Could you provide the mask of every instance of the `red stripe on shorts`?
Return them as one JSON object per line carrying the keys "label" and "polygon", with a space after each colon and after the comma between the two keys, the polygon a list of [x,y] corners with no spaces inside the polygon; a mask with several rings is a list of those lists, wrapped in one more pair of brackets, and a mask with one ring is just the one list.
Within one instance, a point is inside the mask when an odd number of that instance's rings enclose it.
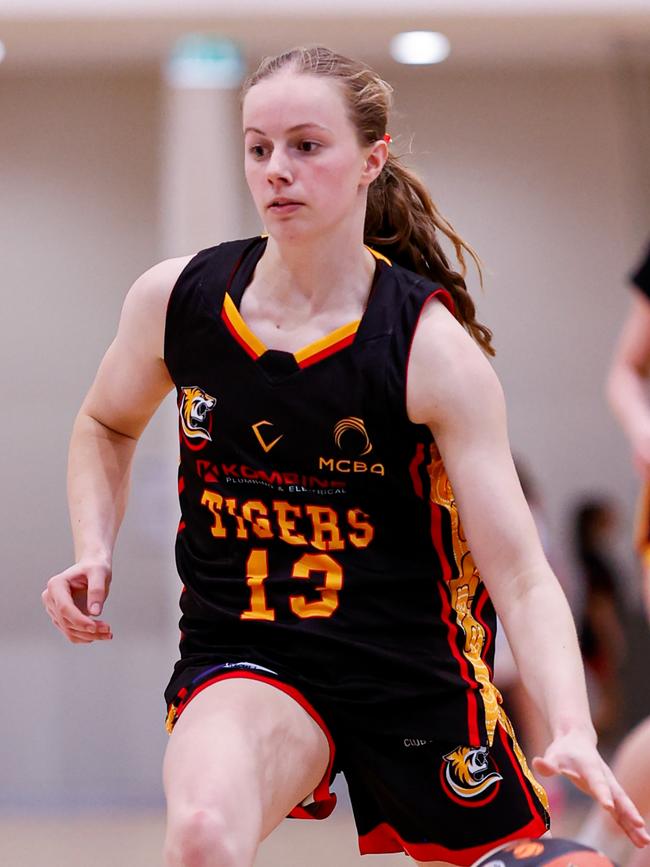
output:
{"label": "red stripe on shorts", "polygon": [[546,830],[545,824],[538,818],[510,834],[498,839],[489,841],[481,845],[458,850],[450,849],[436,843],[411,843],[402,839],[398,832],[389,823],[381,823],[372,831],[359,837],[359,849],[361,854],[378,854],[400,852],[405,852],[417,861],[442,861],[467,867],[491,850],[512,840],[541,836]]}
{"label": "red stripe on shorts", "polygon": [[501,724],[498,727],[502,743],[506,752],[509,756],[512,764],[517,774],[522,788],[525,793],[526,797],[531,813],[534,818],[544,829],[538,833],[544,833],[546,829],[545,823],[539,814],[539,810],[536,809],[530,792],[530,783],[525,778],[519,761],[513,751],[509,741],[507,733]]}

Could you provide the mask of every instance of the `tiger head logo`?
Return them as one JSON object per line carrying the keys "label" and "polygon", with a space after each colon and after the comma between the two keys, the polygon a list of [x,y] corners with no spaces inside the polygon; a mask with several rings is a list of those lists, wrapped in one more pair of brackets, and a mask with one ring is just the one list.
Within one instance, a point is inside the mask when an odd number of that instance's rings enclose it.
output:
{"label": "tiger head logo", "polygon": [[182,397],[179,409],[180,419],[183,432],[188,439],[200,439],[211,441],[211,434],[205,425],[208,414],[216,404],[216,399],[208,394],[199,387],[194,386],[181,388]]}
{"label": "tiger head logo", "polygon": [[474,747],[460,746],[443,756],[443,780],[450,792],[463,799],[476,799],[501,781],[503,777],[495,770],[490,768],[490,761],[487,747]]}

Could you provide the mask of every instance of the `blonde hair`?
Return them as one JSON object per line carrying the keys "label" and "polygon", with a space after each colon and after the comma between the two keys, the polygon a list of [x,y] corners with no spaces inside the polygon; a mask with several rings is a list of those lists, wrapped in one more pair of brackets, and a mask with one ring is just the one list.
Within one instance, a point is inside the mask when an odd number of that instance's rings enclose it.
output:
{"label": "blonde hair", "polygon": [[[380,175],[369,187],[363,240],[397,263],[444,286],[453,298],[456,317],[487,354],[494,355],[491,330],[476,320],[475,305],[466,287],[465,278],[467,270],[465,254],[469,255],[475,263],[482,284],[482,271],[479,257],[438,211],[422,181],[393,154],[389,153],[388,159]],[[296,72],[332,78],[341,84],[351,122],[357,131],[360,144],[366,146],[383,138],[386,133],[389,112],[392,104],[392,87],[365,64],[338,54],[322,46],[295,48],[263,60],[259,67],[244,83],[243,96],[259,82],[286,68]],[[438,231],[452,243],[460,271],[453,269],[439,242]]]}

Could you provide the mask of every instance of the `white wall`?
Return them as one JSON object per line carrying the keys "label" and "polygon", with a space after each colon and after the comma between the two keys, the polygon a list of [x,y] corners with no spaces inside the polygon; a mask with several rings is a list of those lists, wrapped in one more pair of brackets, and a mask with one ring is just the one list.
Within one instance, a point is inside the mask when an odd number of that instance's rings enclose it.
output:
{"label": "white wall", "polygon": [[164,433],[159,422],[146,434],[136,468],[135,493],[116,557],[115,590],[108,611],[116,636],[112,646],[75,647],[67,645],[50,625],[38,598],[47,578],[71,563],[71,547],[65,501],[65,468],[67,443],[74,415],[116,327],[121,301],[129,285],[157,256],[157,211],[159,92],[155,76],[122,76],[105,73],[72,77],[54,75],[2,80],[0,90],[0,185],[1,291],[0,344],[4,416],[2,467],[4,513],[2,523],[3,603],[0,607],[0,651],[6,696],[0,721],[5,782],[0,791],[0,805],[59,805],[119,799],[148,802],[159,797],[159,758],[164,738],[159,725],[163,711],[160,691],[176,648],[171,596],[177,593],[171,557],[175,515],[175,463],[158,456],[177,445],[173,422]]}
{"label": "white wall", "polygon": [[[47,576],[70,562],[64,491],[65,450],[73,415],[115,327],[122,296],[134,278],[158,257],[158,136],[161,101],[155,76],[95,73],[78,77],[49,75],[2,80],[0,88],[0,227],[2,391],[7,418],[2,452],[5,514],[2,525],[4,585],[0,621],[0,647],[6,694],[0,726],[5,751],[0,806],[64,806],[82,803],[156,803],[160,800],[159,763],[164,743],[161,695],[174,656],[177,582],[171,565],[175,514],[175,429],[171,409],[164,412],[145,436],[135,474],[134,496],[118,550],[112,598],[107,609],[117,637],[111,646],[70,647],[54,632],[40,608],[39,593]],[[625,276],[648,228],[631,220],[630,190],[640,169],[628,153],[617,77],[605,71],[497,71],[445,74],[442,70],[401,74],[395,79],[398,113],[392,128],[398,150],[413,130],[415,158],[441,209],[484,257],[489,273],[480,314],[495,331],[498,369],[508,397],[513,444],[539,478],[556,529],[575,493],[594,488],[610,492],[629,507],[636,488],[623,442],[604,406],[601,391],[608,356],[626,305]],[[249,212],[249,231],[255,232],[258,223]]]}

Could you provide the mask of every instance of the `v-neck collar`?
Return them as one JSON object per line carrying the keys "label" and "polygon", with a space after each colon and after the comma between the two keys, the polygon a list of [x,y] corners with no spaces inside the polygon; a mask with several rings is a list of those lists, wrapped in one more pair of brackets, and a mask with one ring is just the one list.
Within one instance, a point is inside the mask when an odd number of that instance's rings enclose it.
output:
{"label": "v-neck collar", "polygon": [[392,265],[389,259],[371,248],[367,247],[378,262],[366,307],[360,319],[349,322],[293,353],[283,350],[273,350],[268,348],[249,327],[238,309],[245,290],[252,278],[255,269],[266,247],[267,238],[263,236],[254,241],[244,253],[231,277],[225,293],[221,317],[231,335],[250,357],[256,361],[268,353],[293,359],[297,368],[302,369],[310,366],[352,344],[376,294],[376,289],[383,267]]}

